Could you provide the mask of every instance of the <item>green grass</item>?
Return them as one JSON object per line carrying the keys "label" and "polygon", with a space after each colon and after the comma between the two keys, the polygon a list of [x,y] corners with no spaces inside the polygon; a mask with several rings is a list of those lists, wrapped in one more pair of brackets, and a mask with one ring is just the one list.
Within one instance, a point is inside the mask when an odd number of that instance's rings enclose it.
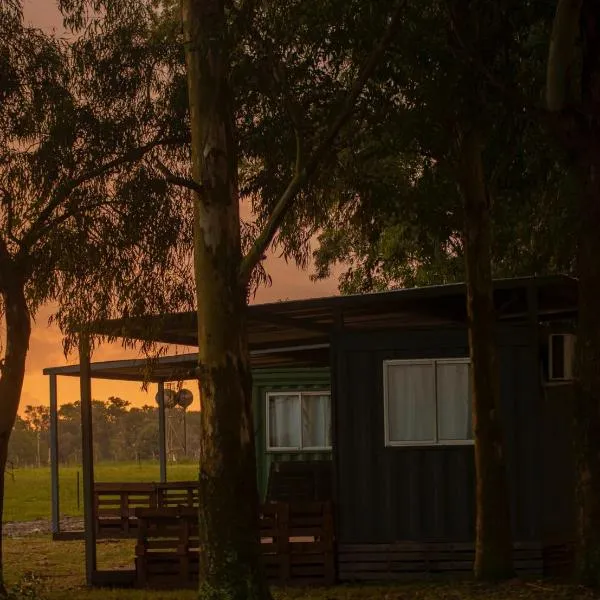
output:
{"label": "green grass", "polygon": [[[84,586],[83,541],[53,542],[47,537],[32,536],[27,538],[5,540],[6,577],[8,585],[13,585],[25,575],[33,573],[39,597],[51,600],[70,597],[91,600],[190,600],[198,596],[193,590],[155,591],[137,590],[89,590]],[[425,583],[379,586],[340,586],[323,589],[274,590],[275,600],[589,600],[599,597],[584,589],[572,586],[555,584],[544,581],[515,581],[493,586],[467,582],[443,583]],[[131,567],[133,559],[133,540],[113,542],[106,541],[98,543],[98,561],[101,568]]]}
{"label": "green grass", "polygon": [[[6,580],[10,586],[22,581],[30,582],[36,593],[25,597],[51,600],[69,597],[89,600],[190,600],[198,596],[193,590],[158,591],[134,590],[90,590],[84,586],[84,549],[82,541],[52,542],[48,535],[5,539],[4,543]],[[488,586],[471,582],[439,583],[427,583],[381,586],[340,586],[324,589],[274,590],[275,600],[589,600],[600,597],[582,588],[543,581],[515,581],[500,585]],[[14,470],[14,481],[8,475],[6,483],[5,521],[24,521],[42,518],[48,519],[50,515],[50,473],[48,468]],[[157,463],[97,464],[96,481],[157,481],[159,476]],[[98,542],[98,567],[102,569],[133,568],[135,540],[103,541]],[[76,491],[77,467],[61,467],[61,513],[75,516],[82,513],[77,510]],[[169,465],[169,480],[194,480],[197,476],[197,464]]]}
{"label": "green grass", "polygon": [[[26,521],[38,519],[49,519],[51,512],[51,493],[50,470],[49,467],[14,469],[14,478],[7,472],[5,487],[4,521]],[[104,463],[95,466],[95,481],[148,481],[159,481],[159,465],[155,462],[143,462],[139,463]],[[59,472],[60,492],[60,515],[75,516],[82,516],[82,467],[61,467]],[[172,481],[197,479],[198,465],[194,463],[169,464],[167,469],[168,479]],[[80,479],[80,509],[77,508],[77,475],[78,471]]]}

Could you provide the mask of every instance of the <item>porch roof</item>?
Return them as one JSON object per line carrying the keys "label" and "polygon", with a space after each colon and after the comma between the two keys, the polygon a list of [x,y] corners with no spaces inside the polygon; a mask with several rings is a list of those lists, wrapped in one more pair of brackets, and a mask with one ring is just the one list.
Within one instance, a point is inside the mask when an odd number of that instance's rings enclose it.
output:
{"label": "porch roof", "polygon": [[[197,365],[197,353],[187,353],[178,355],[162,356],[153,361],[143,358],[123,360],[94,362],[90,364],[91,377],[95,379],[105,379],[127,381],[167,382],[196,378],[195,369]],[[251,351],[251,364],[253,368],[284,368],[288,366],[299,367],[317,367],[329,365],[329,344],[315,344],[309,345]],[[79,377],[81,372],[79,364],[65,366],[44,368],[43,373],[47,375],[55,375],[75,377]]]}

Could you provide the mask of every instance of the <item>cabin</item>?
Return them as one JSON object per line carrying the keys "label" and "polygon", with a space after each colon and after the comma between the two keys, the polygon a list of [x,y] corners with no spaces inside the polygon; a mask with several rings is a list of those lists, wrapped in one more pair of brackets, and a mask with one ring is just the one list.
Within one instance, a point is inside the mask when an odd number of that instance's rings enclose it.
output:
{"label": "cabin", "polygon": [[[269,503],[293,505],[301,500],[331,504],[331,544],[325,554],[333,566],[335,581],[386,580],[443,573],[466,574],[473,568],[475,523],[475,471],[472,426],[465,284],[452,284],[368,294],[254,305],[247,308],[252,368],[259,490],[267,511]],[[496,280],[494,284],[495,330],[500,371],[502,414],[506,441],[515,563],[519,573],[552,574],[569,564],[569,545],[574,537],[573,459],[569,426],[572,354],[577,313],[577,281],[571,278],[556,276]],[[86,347],[81,348],[79,365],[45,369],[50,378],[53,473],[53,517],[58,518],[56,376],[81,376],[86,536],[94,529],[93,462],[89,447],[89,380],[93,377],[141,380],[144,360],[90,364]],[[122,319],[93,324],[94,333],[194,346],[197,342],[195,312],[134,319]],[[160,358],[148,378],[161,388],[167,380],[186,379],[194,373],[194,355]],[[87,581],[94,583],[95,551],[86,537]]]}

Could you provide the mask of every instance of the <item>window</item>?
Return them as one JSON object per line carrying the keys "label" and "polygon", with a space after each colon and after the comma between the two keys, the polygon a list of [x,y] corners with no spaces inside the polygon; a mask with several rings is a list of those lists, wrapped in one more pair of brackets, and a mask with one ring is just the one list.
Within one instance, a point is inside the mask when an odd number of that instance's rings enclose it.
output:
{"label": "window", "polygon": [[385,442],[387,446],[411,445],[462,444],[471,443],[473,438],[472,429],[469,359],[428,359],[426,360],[397,360],[384,362]]}
{"label": "window", "polygon": [[329,392],[272,392],[267,394],[267,450],[284,450],[293,451],[327,449],[331,449],[331,409]]}

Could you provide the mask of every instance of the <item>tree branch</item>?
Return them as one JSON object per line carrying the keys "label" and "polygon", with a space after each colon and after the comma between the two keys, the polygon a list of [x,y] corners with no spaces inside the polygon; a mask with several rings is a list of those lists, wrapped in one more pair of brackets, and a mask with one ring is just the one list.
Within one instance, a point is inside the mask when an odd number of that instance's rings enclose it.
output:
{"label": "tree branch", "polygon": [[44,229],[44,224],[52,214],[77,187],[89,181],[101,176],[122,165],[140,160],[146,154],[156,147],[164,145],[180,145],[186,142],[181,138],[158,138],[148,143],[134,149],[96,168],[86,172],[80,176],[63,182],[58,188],[51,199],[40,213],[23,237],[23,248],[30,248],[39,238],[40,231]]}
{"label": "tree branch", "polygon": [[154,163],[156,167],[161,173],[167,183],[189,189],[199,194],[203,191],[202,186],[192,179],[174,174],[169,168],[157,159],[155,159]]}
{"label": "tree branch", "polygon": [[277,232],[290,208],[296,195],[315,173],[341,130],[352,115],[356,101],[372,74],[385,51],[391,43],[401,19],[407,0],[400,0],[390,20],[383,36],[374,47],[362,66],[333,122],[306,163],[294,175],[276,204],[264,228],[242,261],[240,276],[242,284],[246,286],[256,265],[262,258]]}

